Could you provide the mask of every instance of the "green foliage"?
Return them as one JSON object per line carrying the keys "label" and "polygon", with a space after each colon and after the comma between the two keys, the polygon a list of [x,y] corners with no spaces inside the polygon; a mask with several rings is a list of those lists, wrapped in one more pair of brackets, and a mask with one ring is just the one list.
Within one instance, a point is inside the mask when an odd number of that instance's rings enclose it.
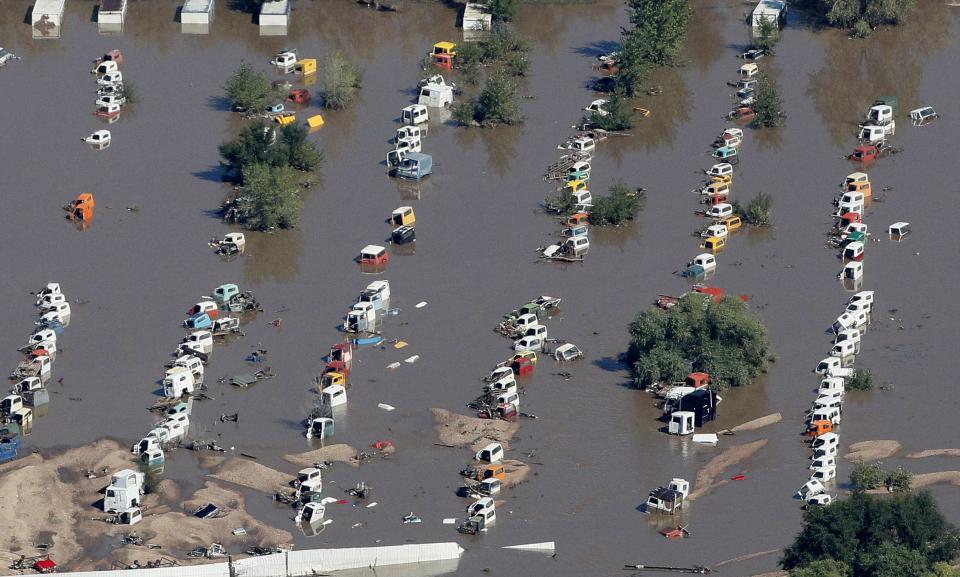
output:
{"label": "green foliage", "polygon": [[687,0],[626,0],[631,23],[635,26],[631,33],[639,41],[635,46],[643,60],[655,65],[671,65],[675,64],[683,48],[687,33],[687,29],[693,12]]}
{"label": "green foliage", "polygon": [[483,3],[489,8],[494,22],[506,22],[512,20],[513,17],[519,4],[519,0],[485,0]]}
{"label": "green foliage", "polygon": [[884,484],[890,492],[905,493],[910,491],[912,483],[913,475],[910,471],[902,467],[899,467],[889,472],[886,477]]}
{"label": "green foliage", "polygon": [[683,379],[691,363],[693,370],[706,372],[711,375],[712,386],[718,390],[747,384],[765,369],[770,355],[770,346],[764,326],[747,308],[745,304],[737,299],[727,298],[718,303],[706,295],[690,293],[675,306],[667,310],[651,307],[638,313],[629,327],[630,341],[627,357],[636,386],[644,388],[658,381],[673,381]]}
{"label": "green foliage", "polygon": [[843,28],[849,28],[860,19],[861,11],[861,0],[823,0],[827,9],[826,16],[827,21],[833,26]]}
{"label": "green foliage", "polygon": [[951,565],[945,562],[938,562],[933,565],[932,571],[928,577],[960,577],[960,568]]}
{"label": "green foliage", "polygon": [[870,35],[873,28],[883,25],[897,25],[915,8],[915,0],[822,0],[822,7],[825,11],[825,17],[828,23],[833,26],[852,30],[854,36],[863,38]]}
{"label": "green foliage", "polygon": [[784,120],[783,104],[775,81],[767,75],[762,73],[758,78],[753,102],[751,106],[755,113],[753,123],[754,127],[773,127],[782,125]]}
{"label": "green foliage", "polygon": [[769,51],[780,41],[780,31],[778,22],[775,19],[763,17],[760,19],[754,41],[754,45],[758,48]]}
{"label": "green foliage", "polygon": [[273,166],[265,164],[253,164],[243,167],[243,188],[236,200],[236,220],[250,229],[264,231],[280,228],[291,228],[298,222],[302,205],[300,189],[295,171],[288,166]]}
{"label": "green foliage", "polygon": [[859,561],[860,574],[872,577],[923,577],[927,574],[928,564],[923,554],[907,547],[889,542],[884,542],[874,550],[861,555]]}
{"label": "green foliage", "polygon": [[789,571],[789,577],[850,577],[850,568],[844,563],[831,559],[823,559],[812,562]]}
{"label": "green foliage", "polygon": [[853,26],[851,30],[852,37],[861,38],[866,38],[872,34],[873,30],[867,21],[863,19],[859,19]]}
{"label": "green foliage", "polygon": [[855,464],[850,474],[850,481],[854,491],[862,492],[879,488],[884,482],[885,476],[881,463],[859,463]]}
{"label": "green foliage", "polygon": [[139,92],[135,84],[129,81],[126,81],[121,84],[117,95],[126,100],[126,104],[136,104],[139,100]]}
{"label": "green foliage", "polygon": [[874,389],[873,376],[869,370],[864,369],[856,369],[851,377],[847,379],[845,388],[851,390],[858,390],[863,391]]}
{"label": "green foliage", "polygon": [[645,192],[630,189],[622,183],[618,183],[609,188],[608,195],[593,199],[594,206],[590,210],[590,221],[592,225],[597,226],[611,225],[619,226],[635,219],[643,207],[645,200]]}
{"label": "green foliage", "polygon": [[528,39],[514,32],[510,26],[499,22],[493,28],[492,32],[485,40],[477,42],[468,42],[458,45],[454,63],[465,83],[472,85],[479,84],[481,77],[481,68],[485,65],[495,65],[499,69],[513,76],[525,76],[529,70],[529,59],[530,43]]}
{"label": "green foliage", "polygon": [[307,140],[308,131],[305,126],[298,124],[287,124],[280,129],[280,138],[281,150],[285,152],[287,164],[295,169],[306,172],[312,172],[318,170],[323,160],[323,156],[313,143]]}
{"label": "green foliage", "polygon": [[652,66],[646,59],[641,48],[642,40],[635,32],[624,31],[621,36],[621,49],[617,61],[618,70],[613,76],[613,91],[621,93],[626,97],[635,97],[640,95],[644,92],[643,85],[648,76]]}
{"label": "green foliage", "polygon": [[219,150],[228,168],[243,182],[245,167],[255,164],[264,164],[276,167],[292,167],[298,170],[311,172],[318,169],[323,159],[322,153],[307,138],[307,131],[304,127],[294,124],[288,124],[278,130],[273,126],[262,120],[251,123],[243,129],[235,140],[221,144]]}
{"label": "green foliage", "polygon": [[465,99],[455,104],[452,110],[452,117],[463,125],[470,125],[476,123],[482,126],[494,126],[498,124],[519,124],[523,122],[516,85],[502,72],[498,71],[489,76],[484,87],[477,97]]}
{"label": "green foliage", "polygon": [[261,110],[267,106],[270,100],[277,97],[277,92],[273,89],[265,73],[254,71],[249,63],[243,62],[238,69],[231,74],[224,86],[225,95],[232,108],[237,111],[256,110]]}
{"label": "green foliage", "polygon": [[760,192],[749,200],[745,206],[735,200],[732,203],[735,213],[741,217],[746,223],[756,226],[767,226],[772,225],[773,221],[772,214],[772,198],[768,193]]}
{"label": "green foliage", "polygon": [[589,123],[594,127],[610,131],[622,131],[631,129],[633,126],[633,116],[632,112],[625,104],[621,92],[615,91],[602,107],[606,114],[601,114],[597,112],[591,113],[589,117]]}
{"label": "green foliage", "polygon": [[328,55],[322,64],[321,81],[321,90],[323,95],[325,108],[332,109],[343,109],[353,101],[362,82],[362,75],[357,66],[347,60],[338,51]]}
{"label": "green foliage", "polygon": [[833,503],[829,507],[809,509],[804,515],[804,526],[792,544],[785,551],[781,564],[793,577],[812,575],[795,572],[820,560],[833,560],[848,565],[852,577],[919,577],[933,568],[935,563],[954,560],[960,551],[960,537],[954,527],[945,521],[930,493],[909,493],[880,497],[856,491],[850,499]]}

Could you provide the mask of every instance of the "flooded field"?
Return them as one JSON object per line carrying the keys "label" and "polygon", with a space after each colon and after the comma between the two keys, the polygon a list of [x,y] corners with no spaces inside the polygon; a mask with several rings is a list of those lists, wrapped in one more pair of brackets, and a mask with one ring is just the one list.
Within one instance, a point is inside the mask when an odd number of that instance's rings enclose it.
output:
{"label": "flooded field", "polygon": [[[536,207],[555,188],[540,178],[593,94],[587,89],[596,55],[610,48],[626,18],[620,3],[524,6],[516,17],[518,30],[533,39],[531,74],[521,85],[526,124],[513,129],[467,130],[432,122],[423,150],[434,155],[435,174],[417,187],[390,180],[382,166],[400,109],[413,101],[421,57],[437,40],[460,40],[455,9],[435,2],[408,2],[402,14],[375,12],[345,0],[295,4],[289,37],[260,37],[249,16],[219,6],[210,35],[181,35],[174,1],[132,2],[123,35],[98,35],[91,2],[69,1],[60,40],[33,40],[23,19],[30,2],[14,0],[0,14],[0,44],[23,58],[0,70],[3,97],[0,256],[8,271],[0,282],[0,344],[12,368],[36,317],[29,292],[57,280],[74,303],[71,324],[59,339],[49,413],[38,419],[26,445],[46,453],[109,436],[131,445],[148,430],[163,366],[184,333],[180,323],[187,308],[222,283],[235,282],[255,293],[266,310],[245,327],[246,336],[216,349],[205,374],[212,400],[194,403],[192,432],[286,472],[297,470],[280,457],[320,446],[304,438],[302,423],[312,404],[311,384],[354,296],[373,279],[389,278],[398,315],[387,319],[382,333],[410,346],[357,350],[347,408],[337,413],[335,441],[361,449],[382,438],[395,443],[396,455],[355,468],[339,463],[323,475],[330,496],[363,480],[373,486],[377,508],[327,507],[332,523],[319,537],[305,538],[292,528],[292,512],[259,493],[243,490],[251,515],[296,535],[297,548],[458,540],[467,551],[459,565],[437,571],[585,575],[619,572],[622,564],[705,565],[787,545],[799,527],[801,509],[791,495],[807,479],[808,451],[799,436],[817,381],[811,370],[833,343],[825,332],[849,297],[835,277],[843,265],[825,245],[836,185],[856,167],[843,158],[853,148],[856,123],[876,95],[897,94],[901,112],[933,104],[943,119],[919,128],[902,119],[894,143],[905,152],[879,161],[869,174],[879,194],[865,216],[871,231],[863,288],[876,291],[878,307],[857,362],[893,389],[849,394],[841,430],[843,445],[870,439],[897,439],[904,451],[885,461],[922,473],[958,469],[956,458],[904,459],[903,454],[958,446],[955,330],[960,317],[952,292],[960,277],[954,266],[960,231],[949,224],[955,183],[960,8],[924,1],[910,22],[861,42],[809,26],[801,14],[791,14],[776,56],[761,63],[778,78],[789,117],[784,128],[760,133],[747,129],[735,186],[738,199],[764,191],[774,196],[774,228],[739,233],[720,256],[714,283],[732,294],[747,294],[768,327],[778,360],[759,383],[726,393],[710,432],[779,411],[783,422],[705,446],[662,434],[651,396],[632,388],[618,357],[625,351],[629,318],[661,294],[680,294],[689,283],[674,273],[700,251],[691,233],[702,225],[691,190],[700,182],[711,140],[724,128],[740,51],[748,41],[744,3],[696,3],[686,66],[651,79],[664,93],[637,101],[653,112],[627,137],[601,143],[593,162],[594,194],[619,181],[648,188],[646,208],[633,228],[595,231],[591,252],[582,265],[538,264],[535,249],[555,239],[560,226]],[[266,71],[271,56],[288,45],[316,58],[339,49],[365,70],[360,101],[348,110],[328,113],[317,138],[327,156],[317,185],[307,193],[300,227],[270,235],[247,233],[247,255],[224,263],[205,244],[228,231],[217,212],[227,187],[220,182],[217,147],[241,126],[220,99],[224,79],[243,59]],[[496,527],[480,538],[464,538],[440,520],[462,516],[466,502],[454,495],[468,451],[437,446],[431,406],[464,413],[487,371],[510,354],[509,341],[491,331],[505,313],[540,293],[562,297],[561,312],[549,322],[550,336],[575,342],[587,359],[561,368],[544,358],[525,386],[522,409],[540,417],[522,420],[507,456],[531,463],[530,480],[503,493]],[[681,518],[658,521],[639,510],[649,490],[676,477],[694,480],[697,470],[726,447],[767,438],[755,456],[723,474],[746,476],[696,500]],[[142,95],[112,126],[113,145],[95,153],[78,140],[102,126],[93,116],[92,59],[115,47],[125,54],[124,74]],[[402,203],[417,209],[417,253],[393,258],[381,278],[361,274],[353,260],[360,248],[390,236],[385,217]],[[277,377],[242,391],[216,379],[252,371],[244,357],[262,346]],[[165,475],[192,491],[203,483],[198,455],[182,450],[168,454]],[[64,220],[60,207],[82,191],[96,193],[97,216],[85,231]],[[775,568],[776,553],[723,567],[724,575],[748,575]],[[499,550],[499,546],[556,540],[557,558]],[[960,523],[956,486],[933,487],[949,520]],[[900,219],[911,222],[915,232],[902,243],[891,242],[882,231]],[[690,528],[692,538],[669,542],[655,530],[680,523]],[[414,355],[420,359],[390,372],[386,365]],[[424,519],[418,526],[400,521],[411,510]],[[238,423],[219,423],[220,414],[235,412]]]}

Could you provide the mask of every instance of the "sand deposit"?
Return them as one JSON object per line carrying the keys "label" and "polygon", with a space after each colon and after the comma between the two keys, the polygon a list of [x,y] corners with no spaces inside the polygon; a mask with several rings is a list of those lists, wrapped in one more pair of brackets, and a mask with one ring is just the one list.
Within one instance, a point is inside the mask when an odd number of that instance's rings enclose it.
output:
{"label": "sand deposit", "polygon": [[245,487],[265,493],[270,494],[289,489],[291,483],[294,479],[293,475],[287,474],[246,459],[234,458],[226,461],[218,467],[210,477],[222,481]]}
{"label": "sand deposit", "polygon": [[734,427],[730,431],[734,433],[756,430],[779,422],[782,420],[782,416],[780,412],[755,419]]}
{"label": "sand deposit", "polygon": [[312,467],[316,463],[325,461],[350,463],[355,466],[359,465],[356,459],[357,450],[350,446],[345,444],[335,444],[318,449],[296,454],[283,455],[283,459],[299,467]]}
{"label": "sand deposit", "polygon": [[[136,466],[127,448],[112,440],[103,440],[48,457],[36,456],[19,460],[0,477],[0,494],[17,497],[5,499],[0,504],[0,534],[7,536],[2,548],[14,556],[21,555],[32,556],[39,553],[35,546],[39,542],[50,542],[49,552],[65,570],[84,570],[109,567],[112,560],[149,560],[159,556],[179,559],[180,563],[188,563],[184,555],[192,548],[220,541],[231,553],[239,553],[252,545],[271,546],[289,542],[293,539],[289,532],[263,525],[244,511],[244,499],[240,493],[209,482],[185,503],[179,503],[180,491],[172,481],[161,481],[157,493],[143,496],[144,519],[134,527],[113,525],[102,521],[108,516],[99,509],[103,489],[109,484],[111,473]],[[150,554],[145,547],[119,547],[120,537],[134,528],[147,543],[159,544],[162,548]],[[216,519],[199,519],[192,515],[194,508],[211,502],[225,509],[227,515]],[[237,527],[244,527],[248,534],[237,538],[230,532]],[[113,550],[104,558],[103,547]],[[8,571],[5,563],[0,569],[0,573]]]}
{"label": "sand deposit", "polygon": [[470,445],[478,449],[491,442],[500,442],[506,450],[509,442],[516,433],[519,427],[518,423],[495,419],[483,419],[456,414],[444,409],[432,408],[431,412],[435,420],[435,427],[440,443],[457,447]]}
{"label": "sand deposit", "polygon": [[872,440],[855,443],[849,446],[850,452],[844,455],[844,459],[853,462],[867,462],[887,458],[897,453],[901,448],[901,444],[894,440]]}
{"label": "sand deposit", "polygon": [[960,449],[952,448],[948,449],[931,449],[907,454],[906,457],[912,459],[918,459],[937,456],[950,457],[960,457]]}
{"label": "sand deposit", "polygon": [[697,473],[693,488],[687,499],[694,500],[729,482],[729,479],[717,479],[728,468],[739,464],[748,459],[768,443],[767,439],[763,439],[752,442],[728,448],[712,459],[701,469]]}

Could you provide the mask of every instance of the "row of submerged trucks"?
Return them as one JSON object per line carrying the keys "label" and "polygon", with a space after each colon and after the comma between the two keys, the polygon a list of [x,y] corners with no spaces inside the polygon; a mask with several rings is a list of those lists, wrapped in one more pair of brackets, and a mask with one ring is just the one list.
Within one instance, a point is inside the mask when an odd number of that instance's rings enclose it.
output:
{"label": "row of submerged trucks", "polygon": [[[160,382],[164,399],[155,405],[161,416],[143,438],[132,446],[131,451],[141,467],[162,472],[165,461],[165,450],[179,445],[186,437],[189,431],[193,395],[203,387],[204,368],[214,347],[214,340],[241,333],[239,314],[248,311],[262,310],[251,293],[242,291],[234,284],[225,284],[216,288],[211,296],[206,297],[188,310],[183,325],[189,332],[177,346]],[[105,492],[104,511],[113,515],[110,521],[133,525],[143,518],[140,508],[144,480],[143,472],[128,470],[116,472]]]}
{"label": "row of submerged trucks", "polygon": [[408,105],[401,110],[400,120],[402,126],[396,130],[393,141],[393,149],[388,152],[386,162],[389,175],[410,180],[421,180],[433,172],[433,156],[423,153],[423,139],[427,137],[430,117],[429,107],[443,111],[453,105],[455,85],[446,82],[443,76],[438,74],[420,81],[417,104]]}
{"label": "row of submerged trucks", "polygon": [[[535,298],[505,315],[494,331],[509,339],[515,339],[512,348],[516,354],[495,366],[487,376],[483,377],[481,394],[467,405],[481,418],[515,421],[521,413],[517,378],[531,375],[538,361],[538,352],[544,352],[547,341],[544,322],[559,310],[560,298],[543,295]],[[467,480],[457,491],[458,496],[470,499],[465,517],[456,530],[461,533],[476,534],[485,531],[496,522],[495,496],[503,489],[507,471],[503,463],[504,449],[500,443],[492,442],[477,451],[472,462],[459,472]],[[551,354],[557,362],[572,361],[583,357],[583,353],[574,344],[562,343],[555,347]]]}
{"label": "row of submerged trucks", "polygon": [[[812,405],[805,415],[806,428],[803,435],[811,442],[810,478],[795,494],[809,506],[827,506],[834,500],[827,489],[836,481],[839,441],[836,428],[841,422],[847,382],[856,375],[853,365],[861,349],[862,337],[871,321],[871,315],[874,309],[874,291],[859,290],[862,283],[864,252],[869,234],[867,225],[861,220],[872,195],[872,185],[866,172],[853,172],[840,185],[840,191],[832,201],[837,210],[832,215],[837,221],[830,236],[829,245],[839,250],[839,257],[844,264],[843,270],[837,275],[846,290],[856,291],[848,300],[843,311],[831,325],[830,332],[835,336],[827,357],[818,362],[813,372],[821,379]],[[870,146],[885,145],[885,137],[894,134],[895,126],[896,98],[884,97],[873,104],[866,114],[866,121],[858,135],[862,145]],[[882,139],[873,137],[882,133]]]}
{"label": "row of submerged trucks", "polygon": [[[119,120],[123,108],[127,103],[125,95],[123,69],[124,57],[120,50],[113,49],[94,61],[94,67],[90,72],[95,75],[96,91],[95,109],[93,115],[97,118],[111,124]],[[110,131],[105,129],[95,131],[82,140],[98,151],[110,146],[112,141],[112,135]]]}
{"label": "row of submerged trucks", "polygon": [[16,458],[22,445],[23,438],[32,432],[34,417],[46,414],[50,398],[47,386],[52,376],[53,362],[56,358],[58,335],[69,325],[71,316],[71,305],[58,283],[49,283],[35,294],[35,305],[38,310],[38,316],[33,333],[27,339],[26,344],[18,349],[24,356],[8,377],[14,383],[10,390],[10,394],[0,399],[0,464]]}

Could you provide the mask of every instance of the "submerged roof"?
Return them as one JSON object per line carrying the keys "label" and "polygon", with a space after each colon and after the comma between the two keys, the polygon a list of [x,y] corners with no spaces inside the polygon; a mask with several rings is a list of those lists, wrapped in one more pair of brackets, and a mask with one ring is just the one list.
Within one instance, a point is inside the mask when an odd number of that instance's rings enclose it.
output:
{"label": "submerged roof", "polygon": [[61,14],[64,12],[65,0],[37,0],[33,9],[34,14]]}
{"label": "submerged roof", "polygon": [[193,13],[205,13],[210,12],[214,4],[214,0],[186,0],[182,8],[182,12]]}

